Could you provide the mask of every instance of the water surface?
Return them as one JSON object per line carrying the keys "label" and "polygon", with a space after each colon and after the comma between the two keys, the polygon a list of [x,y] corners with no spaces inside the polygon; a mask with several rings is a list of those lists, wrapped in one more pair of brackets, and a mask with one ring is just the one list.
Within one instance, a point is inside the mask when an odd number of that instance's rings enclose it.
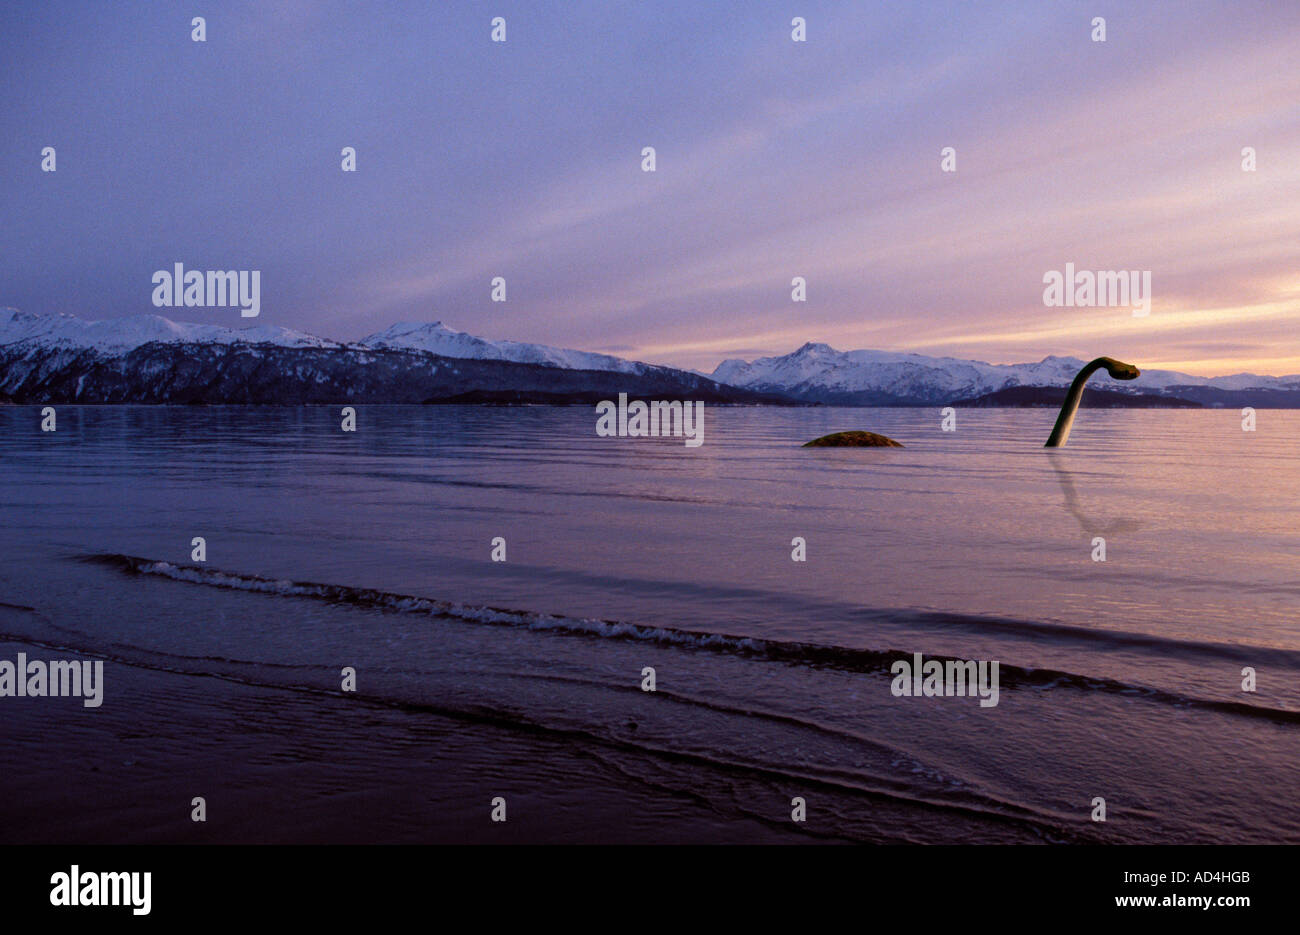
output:
{"label": "water surface", "polygon": [[[1257,432],[1243,432],[1236,411],[1082,411],[1067,449],[1043,450],[1054,414],[1040,410],[959,410],[957,432],[941,432],[938,410],[708,408],[702,448],[674,439],[598,439],[591,408],[360,407],[356,433],[341,432],[337,407],[58,407],[58,431],[42,434],[38,407],[0,408],[0,656],[106,658],[106,703],[92,711],[69,699],[3,699],[6,775],[0,825],[6,840],[710,840],[1300,842],[1300,584],[1300,412],[1261,411]],[[894,698],[888,664],[913,654],[999,661],[1002,685],[996,708],[969,698]],[[857,427],[902,440],[904,450],[801,449],[804,440]],[[208,827],[188,821],[189,790],[217,790]],[[512,803],[506,828],[488,823],[488,799],[501,793]],[[207,563],[189,570],[192,537],[207,539]],[[357,669],[359,692],[339,693],[341,667]],[[808,800],[808,822],[790,822],[791,797]],[[507,562],[490,561],[493,538],[506,539]],[[640,691],[644,667],[656,669],[657,692]],[[1107,799],[1107,822],[1089,820],[1097,796]],[[1257,671],[1258,691],[1241,691],[1243,668]],[[790,560],[794,538],[806,541],[806,562]]]}

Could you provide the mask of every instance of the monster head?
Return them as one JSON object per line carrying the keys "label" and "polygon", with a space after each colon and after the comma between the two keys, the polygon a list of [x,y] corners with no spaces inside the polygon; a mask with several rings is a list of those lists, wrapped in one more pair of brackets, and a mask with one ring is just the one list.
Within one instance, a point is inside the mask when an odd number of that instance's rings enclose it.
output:
{"label": "monster head", "polygon": [[1097,358],[1098,363],[1106,369],[1110,377],[1119,380],[1132,380],[1140,376],[1140,371],[1136,366],[1118,361],[1108,357]]}

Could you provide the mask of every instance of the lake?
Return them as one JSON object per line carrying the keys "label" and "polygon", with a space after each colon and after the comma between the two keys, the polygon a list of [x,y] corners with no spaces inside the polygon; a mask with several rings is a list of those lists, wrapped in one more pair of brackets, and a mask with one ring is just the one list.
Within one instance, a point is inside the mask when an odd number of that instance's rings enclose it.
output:
{"label": "lake", "polygon": [[[0,659],[103,659],[104,703],[90,709],[74,698],[2,697],[0,841],[735,841],[1248,843],[1300,840],[1300,411],[1261,410],[1252,433],[1235,410],[1085,410],[1066,449],[1042,449],[1056,413],[1034,409],[958,410],[956,431],[942,432],[938,409],[707,407],[705,440],[596,437],[593,407],[359,406],[356,432],[341,432],[339,407],[57,407],[57,431],[41,432],[40,407],[0,406]],[[928,658],[998,662],[998,701],[896,694],[895,661]],[[847,428],[882,432],[905,449],[801,449],[803,441]],[[493,799],[505,800],[508,820],[492,822]],[[191,821],[194,797],[203,797],[207,821]],[[194,537],[205,539],[205,562],[192,560]],[[345,668],[355,672],[355,691],[341,691]]]}

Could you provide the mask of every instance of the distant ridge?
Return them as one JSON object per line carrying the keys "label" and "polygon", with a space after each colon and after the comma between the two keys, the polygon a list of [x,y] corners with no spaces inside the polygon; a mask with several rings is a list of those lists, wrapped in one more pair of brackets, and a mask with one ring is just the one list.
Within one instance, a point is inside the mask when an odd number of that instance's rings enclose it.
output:
{"label": "distant ridge", "polygon": [[[1012,386],[970,399],[954,401],[952,405],[958,407],[984,408],[1007,407],[1025,407],[1059,409],[1066,398],[1067,387]],[[1176,397],[1152,393],[1127,393],[1090,386],[1085,388],[1080,403],[1080,408],[1203,408],[1201,403]]]}
{"label": "distant ridge", "polygon": [[399,325],[355,343],[341,343],[270,325],[238,330],[218,326],[177,323],[153,314],[93,322],[65,315],[37,316],[0,309],[0,400],[21,403],[96,403],[251,404],[478,402],[504,404],[564,404],[616,399],[619,393],[642,399],[687,399],[736,404],[789,404],[788,397],[724,385],[700,374],[594,354],[507,342],[491,342],[449,330],[441,325]]}
{"label": "distant ridge", "polygon": [[[825,344],[807,343],[790,354],[751,361],[725,360],[711,375],[720,382],[766,392],[779,393],[807,402],[853,406],[903,406],[965,404],[984,398],[984,405],[1026,405],[1031,396],[991,395],[1015,387],[1066,387],[1085,362],[1079,358],[1050,356],[1037,363],[1004,364],[873,350],[839,351]],[[1245,374],[1208,378],[1142,367],[1142,375],[1134,381],[1101,383],[1094,388],[1099,391],[1190,400],[1204,406],[1300,407],[1300,374],[1280,377]]]}
{"label": "distant ridge", "polygon": [[[275,401],[294,403],[323,398],[382,401],[456,400],[481,403],[578,402],[623,390],[723,401],[852,406],[1039,405],[1034,394],[1002,393],[1016,387],[1065,387],[1084,362],[1078,358],[1050,356],[1036,363],[1004,364],[876,350],[842,351],[811,341],[789,354],[750,361],[726,359],[709,375],[584,351],[477,337],[435,322],[400,322],[355,342],[340,342],[273,325],[238,328],[177,322],[152,314],[90,321],[66,314],[40,315],[0,308],[0,401]],[[1144,368],[1137,381],[1094,386],[1088,391],[1181,400],[1208,407],[1300,408],[1300,375],[1278,377],[1243,374],[1210,378]],[[435,358],[451,369],[434,379]],[[600,374],[577,379],[573,373]]]}
{"label": "distant ridge", "polygon": [[430,323],[402,322],[364,338],[358,343],[366,347],[418,350],[456,358],[506,360],[572,369],[599,370],[626,373],[641,373],[651,365],[607,355],[510,341],[492,341],[450,329],[440,321]]}

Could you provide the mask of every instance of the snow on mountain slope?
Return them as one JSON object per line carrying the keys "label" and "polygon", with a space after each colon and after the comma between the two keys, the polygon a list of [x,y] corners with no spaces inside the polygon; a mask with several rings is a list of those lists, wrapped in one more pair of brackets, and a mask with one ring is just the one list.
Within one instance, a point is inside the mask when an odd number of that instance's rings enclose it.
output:
{"label": "snow on mountain slope", "polygon": [[546,365],[574,369],[599,370],[626,373],[643,373],[648,365],[607,355],[510,341],[492,341],[448,328],[439,321],[431,323],[402,322],[362,339],[359,343],[368,347],[420,350],[451,357],[500,360]]}
{"label": "snow on mountain slope", "polygon": [[493,341],[450,329],[439,322],[428,323],[406,322],[395,324],[354,344],[340,343],[274,325],[258,325],[240,330],[221,326],[177,322],[151,314],[92,321],[65,314],[31,314],[9,308],[0,310],[0,346],[12,350],[28,347],[74,351],[93,350],[106,355],[119,355],[152,342],[216,344],[245,343],[267,343],[283,347],[352,347],[422,351],[455,358],[517,362],[572,369],[595,370],[638,375],[646,372],[650,365],[602,354],[510,341]]}
{"label": "snow on mountain slope", "polygon": [[[1051,386],[1068,384],[1085,362],[1076,358],[1050,356],[1037,363],[1003,364],[872,350],[838,351],[824,344],[808,343],[790,354],[751,361],[726,360],[713,371],[713,379],[731,385],[770,392],[787,392],[810,400],[852,394],[882,393],[909,399],[940,401],[974,397],[1012,386]],[[1140,379],[1108,388],[1131,393],[1160,392],[1172,386],[1203,386],[1226,390],[1300,388],[1300,375],[1278,377],[1243,374],[1208,378],[1167,371],[1144,369]]]}
{"label": "snow on mountain slope", "polygon": [[[156,404],[299,405],[345,402],[388,404],[460,403],[591,404],[626,393],[638,398],[750,404],[786,402],[683,371],[543,348],[535,355],[527,345],[481,346],[467,335],[451,346],[436,344],[439,351],[463,355],[453,358],[422,349],[328,342],[281,328],[261,327],[241,331],[176,323],[152,316],[106,322],[85,322],[66,316],[31,316],[0,309],[0,403]],[[544,363],[501,359],[506,354],[543,357]],[[588,369],[587,364],[612,362],[624,366]]]}
{"label": "snow on mountain slope", "polygon": [[[32,314],[0,307],[0,351],[10,369],[39,354],[45,371],[65,366],[87,352],[112,359],[154,342],[226,345],[265,344],[286,348],[344,349],[363,352],[385,349],[416,351],[463,359],[502,361],[640,376],[661,368],[604,354],[510,341],[493,341],[450,329],[441,323],[399,323],[354,343],[336,342],[274,325],[258,325],[244,329],[176,322],[151,313],[92,322],[64,314]],[[751,361],[724,360],[709,377],[721,383],[750,390],[788,395],[808,401],[858,405],[881,405],[947,402],[979,396],[1013,386],[1054,386],[1067,384],[1085,362],[1075,358],[1050,356],[1036,363],[1004,364],[873,350],[840,351],[821,343],[808,343],[790,354]],[[1168,393],[1172,387],[1200,387],[1202,395],[1216,391],[1287,390],[1300,393],[1300,374],[1280,377],[1244,374],[1207,378],[1169,371],[1143,369],[1140,379],[1108,387],[1124,393]]]}
{"label": "snow on mountain slope", "polygon": [[95,321],[90,321],[66,314],[30,314],[6,307],[0,310],[0,346],[39,346],[45,348],[90,349],[109,354],[120,354],[152,342],[179,343],[269,343],[285,347],[336,347],[337,343],[278,326],[259,325],[244,329],[232,329],[221,326],[175,322],[158,315],[147,314]]}

